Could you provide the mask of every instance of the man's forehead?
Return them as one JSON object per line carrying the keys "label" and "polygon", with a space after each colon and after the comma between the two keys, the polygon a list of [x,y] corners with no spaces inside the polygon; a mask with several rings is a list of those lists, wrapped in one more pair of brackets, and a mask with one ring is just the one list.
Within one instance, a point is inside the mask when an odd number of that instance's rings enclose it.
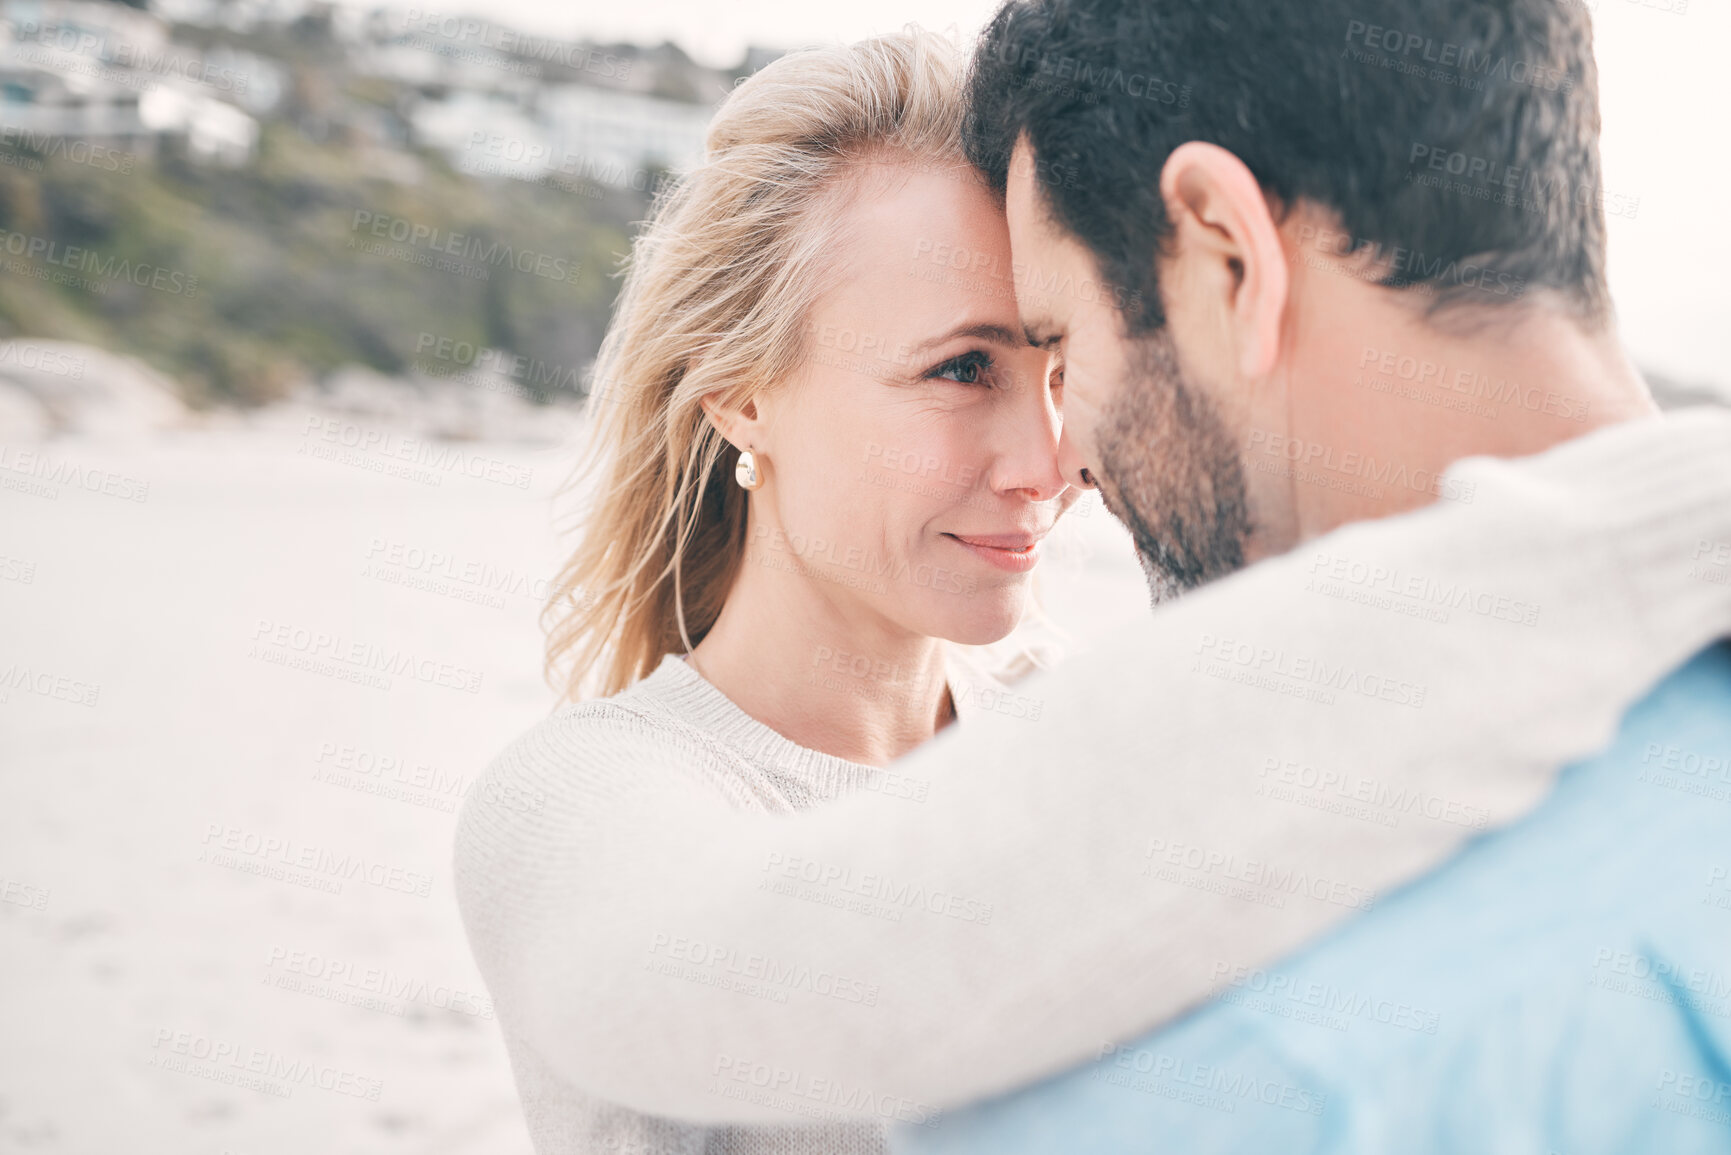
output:
{"label": "man's forehead", "polygon": [[1006,177],[1006,209],[1011,218],[1032,229],[1039,230],[1049,226],[1047,221],[1048,209],[1038,184],[1036,163],[1032,146],[1025,135],[1017,141],[1011,156]]}
{"label": "man's forehead", "polygon": [[[1012,255],[1017,264],[1026,268],[1044,266],[1058,257],[1048,209],[1036,180],[1032,149],[1024,135],[1017,143],[1013,152],[1006,183],[1006,213],[1010,227]],[[1056,313],[1051,299],[1044,294],[1018,292],[1018,310],[1028,344],[1049,349],[1062,341],[1065,329],[1063,321]]]}
{"label": "man's forehead", "polygon": [[1055,255],[1049,248],[1042,253],[1034,253],[1018,246],[1012,233],[1012,258],[1017,265],[1016,286],[1017,311],[1027,343],[1038,348],[1050,349],[1061,343],[1067,335],[1071,319],[1071,303],[1066,296],[1051,291],[1056,275],[1052,265]]}

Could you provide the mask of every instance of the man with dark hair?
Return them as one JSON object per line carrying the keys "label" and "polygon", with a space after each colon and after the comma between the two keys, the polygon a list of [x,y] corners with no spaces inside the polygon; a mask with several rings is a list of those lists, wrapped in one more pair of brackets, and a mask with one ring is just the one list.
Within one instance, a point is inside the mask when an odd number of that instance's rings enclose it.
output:
{"label": "man with dark hair", "polygon": [[[1075,484],[1098,484],[1109,508],[1129,527],[1158,602],[1354,521],[1475,496],[1444,471],[1463,456],[1529,456],[1578,436],[1614,437],[1661,420],[1617,338],[1606,283],[1596,81],[1587,15],[1565,0],[1010,0],[985,33],[974,60],[968,149],[1006,198],[1023,324],[1063,364],[1064,469]],[[1145,1022],[1100,1042],[1094,1063],[900,1137],[906,1152],[1678,1152],[1731,1150],[1731,657],[1722,645],[1704,652],[1631,711],[1608,751],[1565,772],[1554,794],[1518,826],[1481,837],[1449,863],[1281,963],[1219,957],[1213,997],[1177,1024],[1137,1040]],[[1269,759],[1268,793],[1339,814],[1343,831],[1387,816],[1373,778]],[[1411,575],[1368,576],[1320,558],[1318,592],[1420,613]],[[1258,873],[1249,862],[1187,880],[1168,847],[1151,847],[1151,885],[1193,885]]]}
{"label": "man with dark hair", "polygon": [[[1100,479],[1106,502],[1131,528],[1150,573],[1165,587],[1190,588],[1346,521],[1408,509],[1438,497],[1442,468],[1470,452],[1515,456],[1654,409],[1614,336],[1605,279],[1595,77],[1585,13],[1555,0],[1468,4],[1398,0],[1308,3],[1100,0],[1008,5],[991,24],[976,55],[968,140],[973,159],[1007,196],[1018,268],[1018,291],[1030,337],[1064,355],[1074,476]],[[1113,292],[1089,296],[1060,289],[1096,274]],[[1109,389],[1131,378],[1151,387]]]}

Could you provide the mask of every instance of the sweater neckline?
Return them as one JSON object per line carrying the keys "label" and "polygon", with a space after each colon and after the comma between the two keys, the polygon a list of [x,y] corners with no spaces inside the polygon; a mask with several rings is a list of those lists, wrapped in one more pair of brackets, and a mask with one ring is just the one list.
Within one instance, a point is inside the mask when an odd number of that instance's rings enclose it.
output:
{"label": "sweater neckline", "polygon": [[[796,743],[768,725],[751,716],[677,653],[666,654],[657,668],[633,687],[638,693],[650,697],[679,718],[719,738],[758,765],[771,765],[810,780],[857,780],[864,775],[882,774],[885,768],[840,758]],[[972,712],[966,694],[958,684],[958,658],[953,647],[945,647],[946,682],[957,713],[952,725],[962,725]]]}

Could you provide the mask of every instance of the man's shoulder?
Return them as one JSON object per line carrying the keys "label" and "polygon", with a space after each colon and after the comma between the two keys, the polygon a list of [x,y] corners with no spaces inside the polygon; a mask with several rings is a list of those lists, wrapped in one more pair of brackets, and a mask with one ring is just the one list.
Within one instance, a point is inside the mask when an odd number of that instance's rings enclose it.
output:
{"label": "man's shoulder", "polygon": [[1731,637],[1706,647],[1656,685],[1624,718],[1622,736],[1625,740],[1632,734],[1657,740],[1668,735],[1678,738],[1717,736],[1721,741],[1731,735]]}
{"label": "man's shoulder", "polygon": [[1663,798],[1668,804],[1663,810],[1694,811],[1705,805],[1727,818],[1726,836],[1731,832],[1731,772],[1731,640],[1723,640],[1704,649],[1656,685],[1625,714],[1611,747],[1573,769],[1582,781],[1561,783],[1561,792],[1606,791],[1620,787],[1637,791],[1641,799]]}

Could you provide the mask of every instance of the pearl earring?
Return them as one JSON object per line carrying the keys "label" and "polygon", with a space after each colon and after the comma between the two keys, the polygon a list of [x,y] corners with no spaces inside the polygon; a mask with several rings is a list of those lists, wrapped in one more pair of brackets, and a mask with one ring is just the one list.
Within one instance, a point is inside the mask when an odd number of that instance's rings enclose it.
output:
{"label": "pearl earring", "polygon": [[748,491],[758,489],[762,484],[762,476],[758,469],[756,456],[752,450],[746,449],[741,451],[736,465],[735,478],[738,484]]}

